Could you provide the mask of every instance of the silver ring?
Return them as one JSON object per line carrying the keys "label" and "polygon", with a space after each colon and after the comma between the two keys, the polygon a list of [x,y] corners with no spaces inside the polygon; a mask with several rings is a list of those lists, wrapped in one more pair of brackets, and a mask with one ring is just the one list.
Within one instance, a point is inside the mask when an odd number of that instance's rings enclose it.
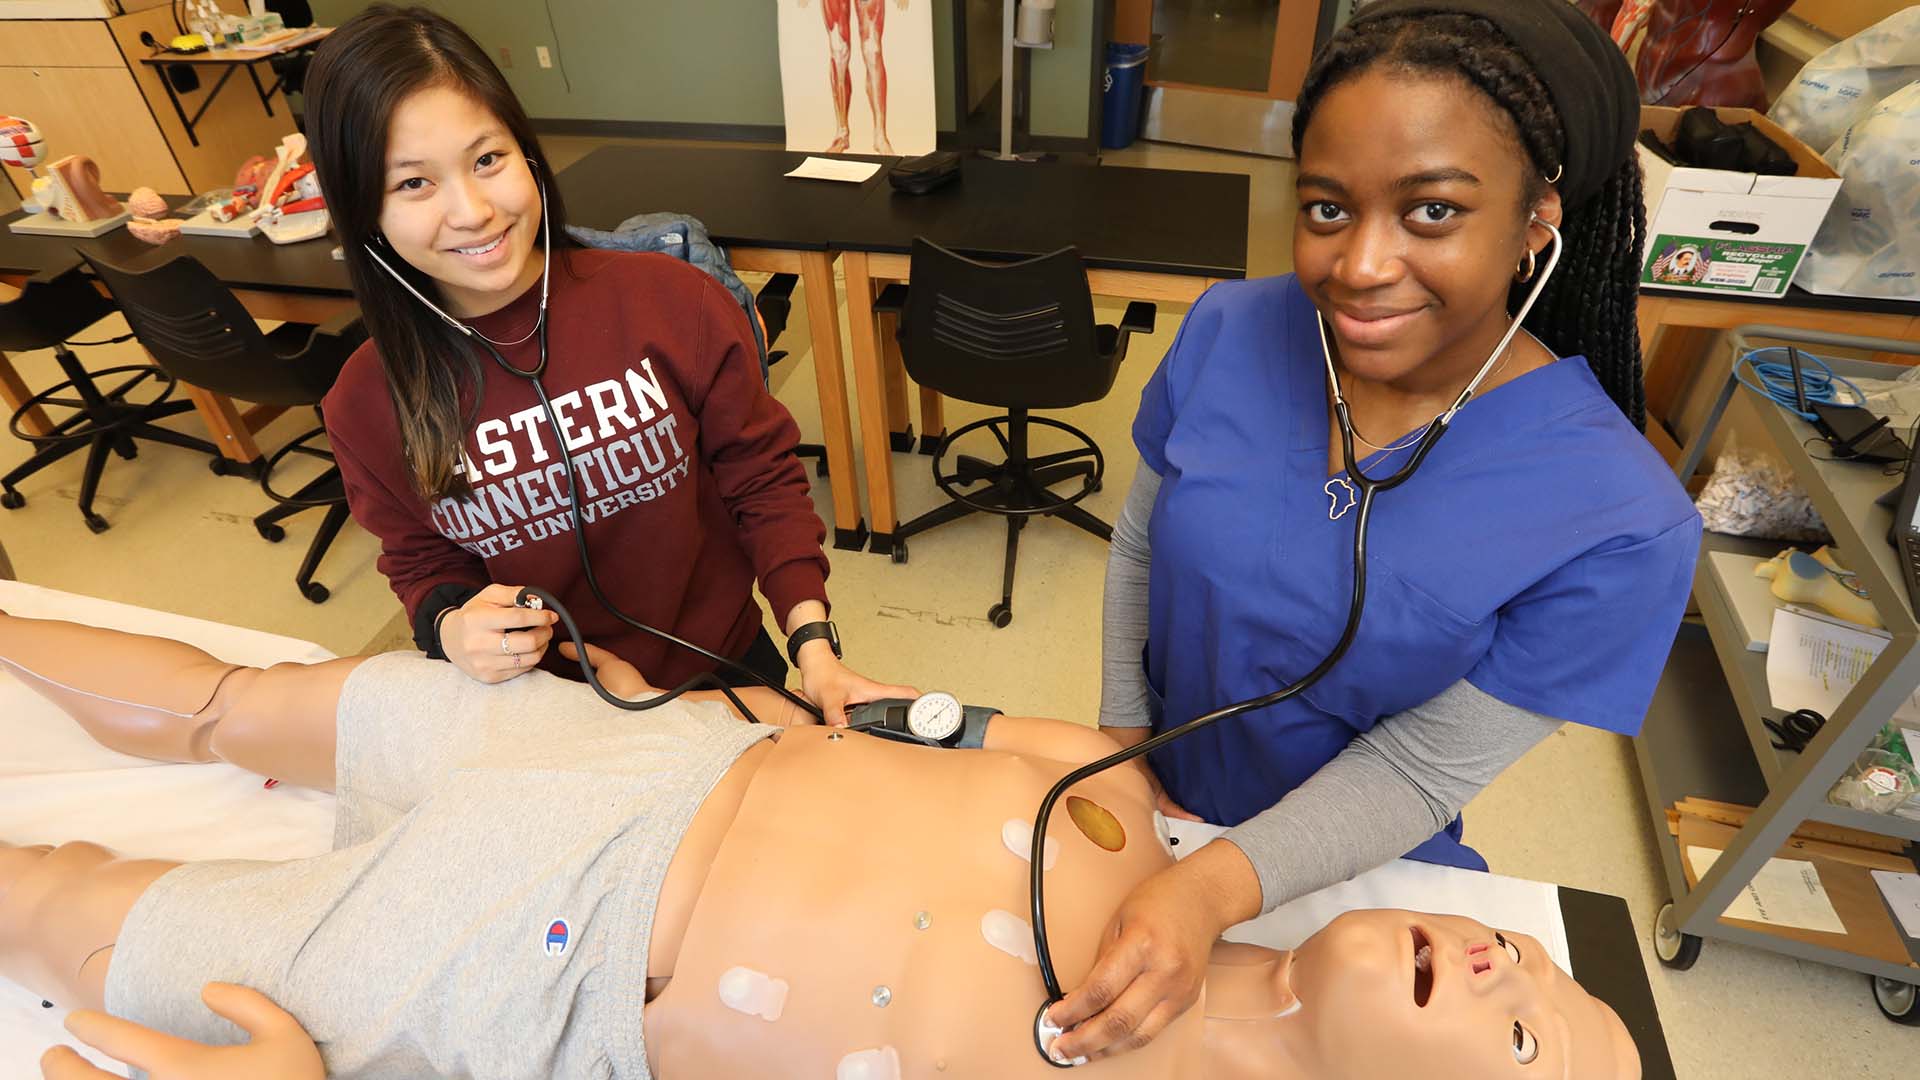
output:
{"label": "silver ring", "polygon": [[503,633],[501,640],[501,653],[508,656],[512,651],[510,645],[509,634]]}

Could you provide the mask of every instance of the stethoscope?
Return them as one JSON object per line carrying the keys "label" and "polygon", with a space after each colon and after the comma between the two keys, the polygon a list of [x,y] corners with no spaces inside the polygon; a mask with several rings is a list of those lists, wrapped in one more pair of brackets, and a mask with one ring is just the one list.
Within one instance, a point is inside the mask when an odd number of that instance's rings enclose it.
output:
{"label": "stethoscope", "polygon": [[[533,159],[525,158],[539,185],[542,207],[543,245],[546,255],[542,271],[539,311],[533,333],[538,339],[538,361],[532,368],[519,368],[509,361],[490,338],[448,314],[387,263],[370,243],[362,245],[370,256],[398,283],[449,326],[482,347],[503,371],[528,381],[533,386],[553,432],[563,430],[541,380],[548,366],[548,302],[553,253],[544,184]],[[628,625],[691,652],[764,685],[815,718],[822,718],[821,710],[806,699],[770,681],[744,665],[632,617],[618,608],[600,588],[588,551],[571,455],[566,438],[555,438],[566,474],[571,529],[585,578],[594,597],[611,614]],[[711,685],[720,690],[749,722],[760,722],[729,686],[711,673],[702,673],[671,690],[643,700],[629,700],[612,693],[601,684],[587,656],[586,645],[570,613],[547,591],[529,586],[515,596],[518,607],[553,609],[578,649],[579,663],[589,685],[602,699],[619,708],[631,711],[644,711],[664,705],[689,690]]]}
{"label": "stethoscope", "polygon": [[1054,968],[1047,938],[1043,895],[1047,826],[1053,808],[1066,791],[1085,779],[1149,753],[1223,720],[1284,702],[1316,684],[1339,661],[1355,639],[1364,604],[1366,585],[1366,538],[1374,497],[1408,481],[1508,348],[1557,265],[1563,242],[1557,227],[1534,216],[1531,223],[1545,227],[1553,239],[1552,249],[1509,327],[1471,381],[1446,410],[1434,418],[1412,445],[1412,454],[1392,475],[1376,478],[1364,473],[1354,453],[1355,433],[1328,342],[1324,318],[1316,316],[1335,417],[1339,424],[1345,473],[1357,490],[1353,559],[1353,586],[1347,619],[1340,638],[1318,665],[1297,681],[1268,694],[1222,707],[1068,773],[1047,792],[1036,814],[1029,853],[1031,909],[1034,947],[1047,995],[1034,1020],[1034,1043],[1042,1058],[1057,1068],[1069,1068],[1086,1060],[1062,1061],[1050,1053],[1051,1039],[1062,1032],[1047,1019],[1048,1009],[1065,996]]}

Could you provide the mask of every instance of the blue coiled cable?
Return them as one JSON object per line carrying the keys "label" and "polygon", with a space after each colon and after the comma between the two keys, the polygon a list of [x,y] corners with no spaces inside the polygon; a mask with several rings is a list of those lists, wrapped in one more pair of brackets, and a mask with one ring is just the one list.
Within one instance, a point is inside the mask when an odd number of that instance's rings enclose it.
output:
{"label": "blue coiled cable", "polygon": [[[1810,422],[1817,418],[1811,411],[1801,411],[1796,393],[1792,364],[1787,360],[1787,347],[1773,346],[1751,350],[1736,359],[1733,370],[1736,379],[1750,390],[1767,397],[1782,408]],[[1801,351],[1801,382],[1806,400],[1810,405],[1815,403],[1859,406],[1865,402],[1865,395],[1858,386],[1835,372],[1827,359]],[[1841,401],[1835,386],[1844,386],[1852,395],[1851,400]],[[1776,354],[1780,360],[1761,359],[1764,354]]]}

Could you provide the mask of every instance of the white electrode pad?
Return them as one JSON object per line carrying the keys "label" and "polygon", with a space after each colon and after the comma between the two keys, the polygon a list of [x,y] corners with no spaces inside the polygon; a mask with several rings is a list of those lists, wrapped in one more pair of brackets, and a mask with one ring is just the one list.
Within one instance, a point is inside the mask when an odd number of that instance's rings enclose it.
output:
{"label": "white electrode pad", "polygon": [[1025,920],[1005,910],[993,909],[983,915],[980,922],[981,932],[987,943],[995,948],[1028,964],[1037,964],[1037,955],[1034,944],[1032,926]]}
{"label": "white electrode pad", "polygon": [[840,1060],[836,1069],[836,1080],[899,1080],[902,1071],[897,1053],[893,1047],[885,1046],[875,1049],[863,1050],[848,1054]]}
{"label": "white electrode pad", "polygon": [[1152,813],[1156,837],[1164,851],[1170,856],[1176,855],[1167,818],[1158,809]]}
{"label": "white electrode pad", "polygon": [[734,966],[721,975],[718,985],[718,992],[723,1004],[739,1012],[757,1016],[766,1021],[777,1021],[782,1013],[788,990],[788,982],[742,966]]}
{"label": "white electrode pad", "polygon": [[[1029,859],[1032,839],[1032,827],[1030,822],[1018,819],[1010,819],[1003,824],[1001,836],[1006,847],[1023,861]],[[1058,840],[1048,836],[1045,845],[1043,859],[1043,870],[1051,870],[1057,861],[1060,848]]]}

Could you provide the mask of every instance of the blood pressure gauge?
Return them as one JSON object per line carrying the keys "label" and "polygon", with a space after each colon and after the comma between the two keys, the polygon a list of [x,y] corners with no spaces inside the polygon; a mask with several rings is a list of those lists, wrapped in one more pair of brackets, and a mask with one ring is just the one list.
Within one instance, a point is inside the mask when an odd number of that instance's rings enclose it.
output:
{"label": "blood pressure gauge", "polygon": [[934,691],[920,695],[908,707],[906,721],[908,729],[913,735],[933,742],[950,745],[955,741],[964,721],[964,710],[960,701],[948,692]]}
{"label": "blood pressure gauge", "polygon": [[987,723],[1000,710],[981,706],[964,706],[952,693],[933,691],[911,700],[903,698],[880,699],[848,707],[848,728],[881,737],[941,748],[982,748]]}

